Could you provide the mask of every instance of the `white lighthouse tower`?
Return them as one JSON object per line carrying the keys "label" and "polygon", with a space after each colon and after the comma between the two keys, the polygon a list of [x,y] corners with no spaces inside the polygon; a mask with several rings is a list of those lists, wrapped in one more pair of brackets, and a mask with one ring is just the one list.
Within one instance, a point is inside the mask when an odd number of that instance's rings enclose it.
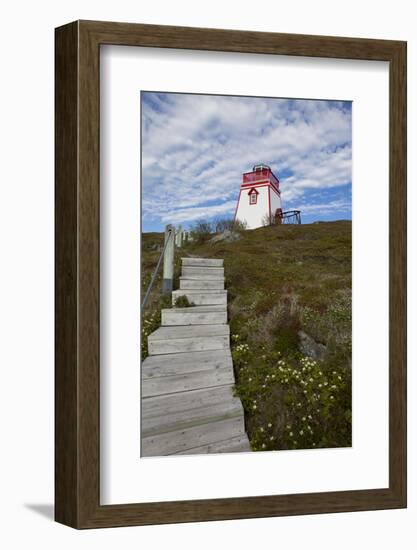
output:
{"label": "white lighthouse tower", "polygon": [[272,223],[281,223],[282,210],[281,195],[279,184],[279,180],[273,173],[270,167],[264,164],[260,164],[254,166],[251,172],[244,173],[243,176],[237,205],[234,219],[246,223],[247,229],[254,229]]}

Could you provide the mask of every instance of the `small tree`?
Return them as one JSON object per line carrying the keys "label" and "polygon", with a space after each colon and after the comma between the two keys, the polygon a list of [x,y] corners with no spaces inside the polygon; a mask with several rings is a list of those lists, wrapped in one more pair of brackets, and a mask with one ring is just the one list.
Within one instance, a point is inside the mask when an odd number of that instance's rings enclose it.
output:
{"label": "small tree", "polygon": [[247,229],[247,221],[235,220],[231,218],[218,218],[215,222],[215,233],[222,233],[227,230],[232,231],[236,231],[238,232]]}
{"label": "small tree", "polygon": [[215,232],[217,233],[221,233],[225,231],[226,230],[228,230],[233,231],[234,221],[232,218],[217,218],[214,223],[215,227]]}
{"label": "small tree", "polygon": [[193,240],[200,243],[208,239],[214,228],[212,223],[207,220],[202,219],[199,220],[192,226],[191,231]]}
{"label": "small tree", "polygon": [[247,230],[248,226],[246,220],[242,221],[238,219],[234,221],[233,230],[239,232]]}

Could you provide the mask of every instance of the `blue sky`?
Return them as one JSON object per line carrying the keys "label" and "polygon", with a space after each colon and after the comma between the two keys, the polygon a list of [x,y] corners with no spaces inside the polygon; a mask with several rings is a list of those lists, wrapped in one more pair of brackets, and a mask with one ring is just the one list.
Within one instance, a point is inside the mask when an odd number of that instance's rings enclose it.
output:
{"label": "blue sky", "polygon": [[301,209],[303,223],[324,220],[351,219],[352,122],[350,102],[184,94],[152,92],[142,92],[142,231],[161,231],[167,223],[180,224],[187,228],[199,219],[233,218],[243,172],[251,170],[254,164],[267,163],[280,179],[283,206],[284,210]]}

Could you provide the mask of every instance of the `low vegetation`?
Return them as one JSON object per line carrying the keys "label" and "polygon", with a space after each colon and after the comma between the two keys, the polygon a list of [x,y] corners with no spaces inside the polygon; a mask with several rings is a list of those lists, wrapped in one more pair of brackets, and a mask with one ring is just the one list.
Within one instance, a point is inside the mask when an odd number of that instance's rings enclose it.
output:
{"label": "low vegetation", "polygon": [[213,234],[217,234],[226,231],[242,232],[247,228],[247,224],[238,220],[234,221],[233,219],[224,218],[220,218],[212,222],[202,219],[197,221],[191,228],[191,236],[194,244],[203,244],[209,241],[213,236]]}
{"label": "low vegetation", "polygon": [[183,296],[178,296],[175,300],[174,306],[172,307],[181,308],[191,307],[195,305],[193,302],[190,302],[186,295],[181,295]]}
{"label": "low vegetation", "polygon": [[[245,411],[246,427],[253,450],[341,447],[351,446],[351,223],[346,221],[324,223],[270,226],[248,231],[241,231],[239,240],[210,242],[212,235],[206,233],[185,244],[176,261],[176,278],[179,274],[179,256],[189,255],[224,258],[229,318],[237,394],[241,398]],[[163,243],[163,234],[144,234],[142,252],[142,284],[144,289],[160,253],[154,247]],[[151,294],[149,305],[143,317],[143,335],[147,335],[158,326],[159,313],[167,299],[159,294],[161,284],[158,280],[159,288]]]}

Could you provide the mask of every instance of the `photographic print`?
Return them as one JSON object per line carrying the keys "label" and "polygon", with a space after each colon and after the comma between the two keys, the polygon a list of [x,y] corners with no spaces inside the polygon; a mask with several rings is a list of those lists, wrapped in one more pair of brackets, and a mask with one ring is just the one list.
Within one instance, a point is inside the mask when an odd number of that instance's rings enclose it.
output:
{"label": "photographic print", "polygon": [[211,95],[150,91],[141,91],[141,358],[141,457],[248,452],[307,450],[352,446],[351,356],[352,352],[352,295],[351,291],[352,251],[352,102],[341,100],[299,99]]}

